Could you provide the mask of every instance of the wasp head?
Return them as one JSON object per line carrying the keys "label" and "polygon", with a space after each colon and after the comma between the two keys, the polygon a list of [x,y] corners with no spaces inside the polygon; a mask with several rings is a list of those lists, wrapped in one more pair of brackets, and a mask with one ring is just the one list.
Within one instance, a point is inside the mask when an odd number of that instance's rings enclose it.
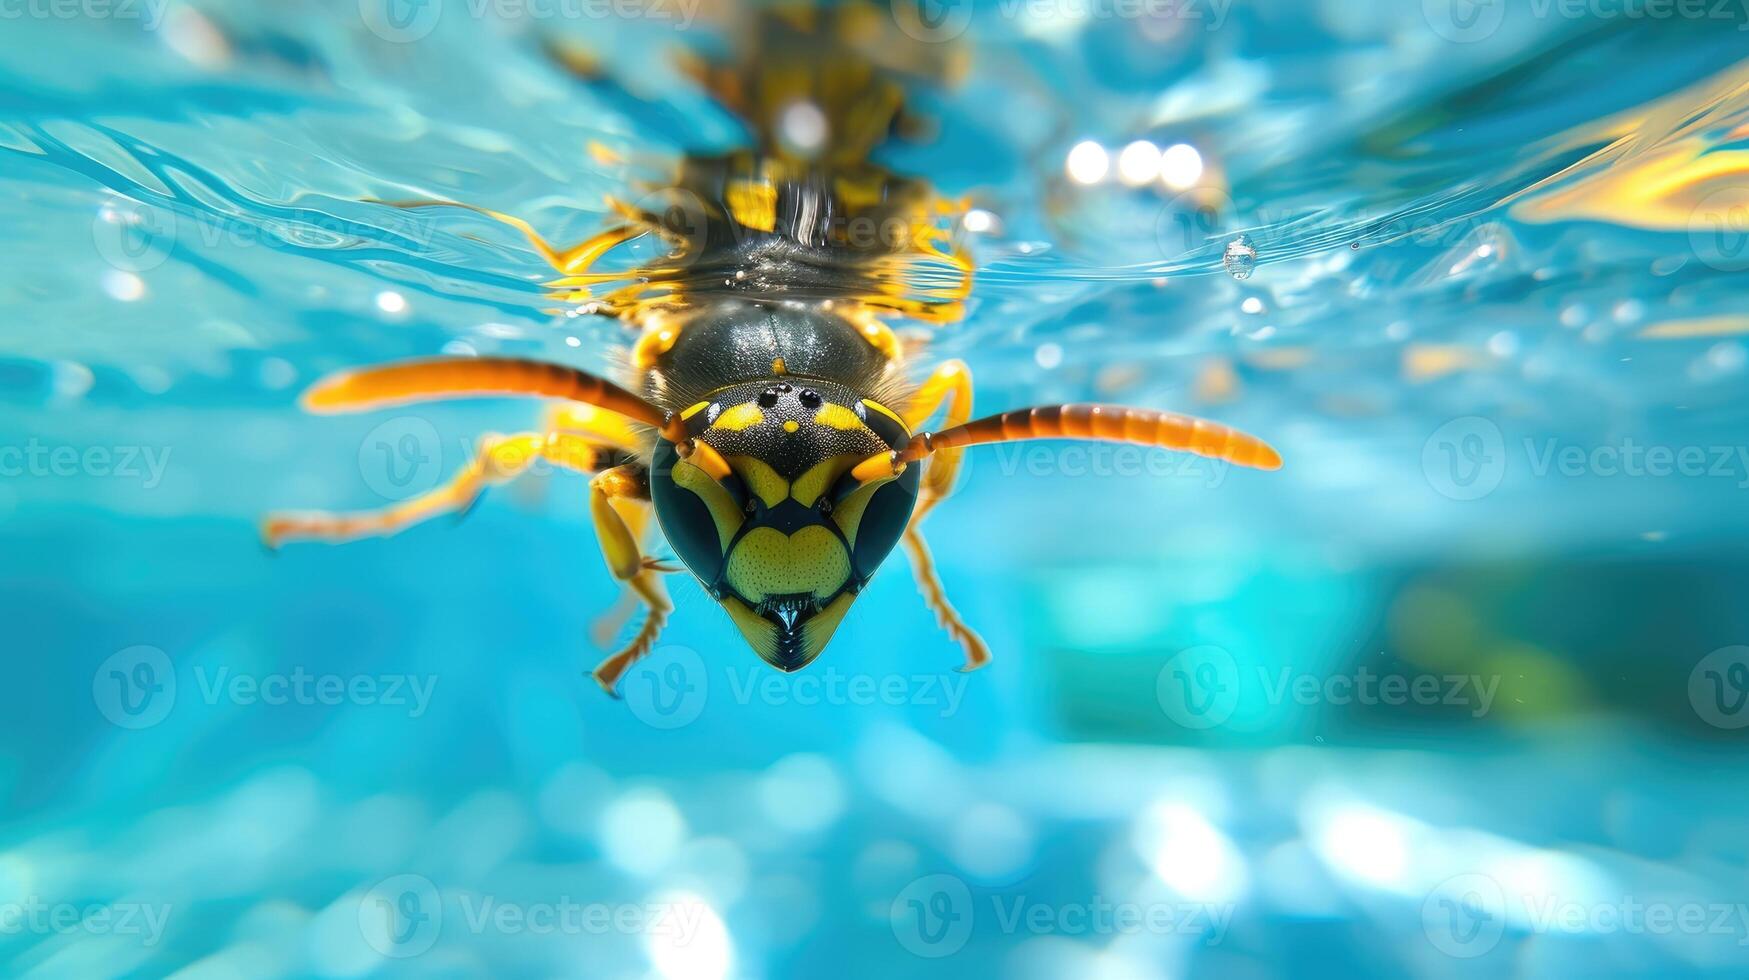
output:
{"label": "wasp head", "polygon": [[889,409],[831,381],[778,377],[719,390],[683,412],[689,436],[709,449],[713,465],[706,465],[699,450],[684,459],[672,443],[658,443],[651,478],[652,501],[667,540],[764,660],[783,671],[796,671],[817,657],[840,624],[856,596],[900,538],[917,497],[918,471],[914,466],[897,476],[861,483],[850,474],[853,467],[872,456],[904,445],[909,435],[903,422]]}

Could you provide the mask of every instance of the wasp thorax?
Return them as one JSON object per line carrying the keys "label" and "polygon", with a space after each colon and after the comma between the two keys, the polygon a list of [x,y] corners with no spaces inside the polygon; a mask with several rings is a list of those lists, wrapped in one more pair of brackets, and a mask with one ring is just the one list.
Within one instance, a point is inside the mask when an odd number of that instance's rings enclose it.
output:
{"label": "wasp thorax", "polygon": [[904,444],[910,433],[889,408],[826,380],[776,379],[726,388],[684,410],[689,435],[710,450],[722,465],[705,465],[696,453],[684,460],[666,442],[658,446],[651,487],[659,521],[680,558],[721,603],[757,653],[782,670],[796,670],[814,660],[837,629],[854,598],[900,538],[916,498],[917,471],[863,484],[850,471],[866,458]]}

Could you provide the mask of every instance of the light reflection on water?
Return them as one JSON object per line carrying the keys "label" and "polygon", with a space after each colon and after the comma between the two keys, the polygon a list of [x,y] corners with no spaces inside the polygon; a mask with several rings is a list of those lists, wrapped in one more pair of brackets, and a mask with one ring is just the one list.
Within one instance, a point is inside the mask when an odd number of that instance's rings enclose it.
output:
{"label": "light reflection on water", "polygon": [[[519,213],[556,241],[586,238],[633,179],[683,148],[733,146],[735,124],[692,92],[664,54],[716,30],[717,3],[687,32],[654,20],[472,18],[454,3],[416,40],[384,38],[376,7],[170,6],[151,30],[122,18],[8,18],[0,67],[0,294],[7,302],[0,609],[13,629],[0,864],[0,955],[9,974],[53,976],[722,976],[1012,973],[1021,976],[1737,975],[1744,960],[1743,631],[1743,396],[1749,88],[1738,18],[1643,22],[1480,5],[1493,24],[1441,19],[1458,6],[1277,3],[1150,17],[1059,18],[1039,4],[981,5],[963,38],[964,79],[927,99],[936,134],[888,161],[977,204],[978,292],[935,349],[973,362],[983,408],[1092,397],[1208,413],[1270,437],[1289,465],[1269,476],[1143,453],[1008,449],[978,455],[930,528],[949,588],[999,656],[969,677],[899,569],[878,577],[823,661],[792,678],[762,668],[687,583],[663,648],[610,704],[585,680],[592,618],[612,605],[575,481],[556,474],[492,494],[467,520],[340,548],[261,553],[252,522],[275,506],[369,506],[459,467],[478,433],[526,425],[518,406],[464,403],[405,415],[307,419],[291,408],[295,391],[330,369],[438,351],[517,354],[606,367],[616,325],[551,310],[545,268],[514,232],[464,211],[397,211],[370,200],[445,197]],[[610,101],[552,69],[538,43],[555,32],[582,44],[631,90]],[[1124,180],[1123,149],[1137,141],[1198,151],[1194,187]],[[1241,234],[1257,254],[1244,280],[1222,263]],[[1069,166],[1083,140],[1105,149],[1106,167]]]}

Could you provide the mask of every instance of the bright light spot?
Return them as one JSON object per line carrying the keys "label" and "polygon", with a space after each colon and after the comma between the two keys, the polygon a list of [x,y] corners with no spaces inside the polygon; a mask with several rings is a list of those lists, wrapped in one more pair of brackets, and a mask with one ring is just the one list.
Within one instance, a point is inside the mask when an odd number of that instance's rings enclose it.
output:
{"label": "bright light spot", "polygon": [[1340,804],[1331,807],[1312,832],[1312,844],[1322,859],[1339,873],[1378,887],[1397,888],[1406,884],[1410,823],[1397,814],[1360,804]]}
{"label": "bright light spot", "polygon": [[118,301],[129,302],[142,298],[145,293],[145,285],[142,279],[134,273],[112,269],[105,271],[102,277],[102,287],[107,294]]}
{"label": "bright light spot", "polygon": [[1072,148],[1066,159],[1066,170],[1071,180],[1083,184],[1094,184],[1104,179],[1108,172],[1110,164],[1108,154],[1104,147],[1093,141],[1083,141]]}
{"label": "bright light spot", "polygon": [[1136,831],[1137,845],[1159,879],[1184,897],[1194,901],[1220,902],[1233,901],[1242,895],[1248,883],[1243,860],[1234,844],[1196,809],[1188,804],[1174,801],[1155,804],[1143,817]]}
{"label": "bright light spot", "polygon": [[1170,147],[1162,154],[1159,165],[1160,178],[1167,187],[1176,190],[1186,190],[1196,185],[1204,173],[1204,162],[1198,150],[1189,144],[1179,143]]}
{"label": "bright light spot", "polygon": [[826,116],[817,105],[807,101],[797,101],[783,108],[779,121],[779,138],[792,150],[809,155],[821,148],[826,140],[828,124]]}
{"label": "bright light spot", "polygon": [[1500,331],[1491,336],[1486,345],[1490,353],[1496,357],[1503,358],[1511,358],[1519,349],[1519,340],[1515,333],[1508,331]]}
{"label": "bright light spot", "polygon": [[733,956],[730,936],[719,914],[707,901],[693,893],[676,893],[660,898],[656,904],[665,911],[660,920],[652,922],[646,933],[646,948],[652,964],[659,975],[670,980],[720,980],[730,972]]}
{"label": "bright light spot", "polygon": [[785,830],[802,833],[825,829],[838,819],[843,810],[845,796],[840,778],[830,762],[819,755],[796,754],[776,762],[759,781],[757,795],[762,808],[772,823]]}
{"label": "bright light spot", "polygon": [[1042,344],[1035,350],[1034,359],[1038,366],[1047,370],[1057,368],[1063,361],[1063,350],[1058,344],[1048,342]]}
{"label": "bright light spot", "polygon": [[407,304],[405,297],[394,291],[382,291],[377,294],[375,298],[376,305],[382,312],[394,315],[406,312]]}
{"label": "bright light spot", "polygon": [[1125,183],[1132,186],[1139,186],[1150,182],[1156,178],[1160,172],[1161,162],[1161,152],[1155,144],[1144,140],[1138,140],[1127,145],[1120,153],[1118,160],[1118,170],[1120,179]]}
{"label": "bright light spot", "polygon": [[581,340],[575,336],[567,336],[564,341],[568,347],[576,348],[581,346]]}
{"label": "bright light spot", "polygon": [[602,849],[610,862],[632,874],[651,874],[665,866],[684,841],[686,829],[682,815],[667,796],[656,790],[636,790],[619,797],[603,812],[599,829]]}
{"label": "bright light spot", "polygon": [[1475,251],[1475,255],[1479,258],[1488,258],[1494,254],[1494,247],[1490,244],[1481,244]]}
{"label": "bright light spot", "polygon": [[991,212],[981,209],[972,209],[967,212],[963,219],[963,225],[966,231],[973,233],[986,233],[992,231],[996,226],[996,216]]}
{"label": "bright light spot", "polygon": [[1264,310],[1264,305],[1260,298],[1253,296],[1244,299],[1241,305],[1243,312],[1250,314],[1261,314]]}

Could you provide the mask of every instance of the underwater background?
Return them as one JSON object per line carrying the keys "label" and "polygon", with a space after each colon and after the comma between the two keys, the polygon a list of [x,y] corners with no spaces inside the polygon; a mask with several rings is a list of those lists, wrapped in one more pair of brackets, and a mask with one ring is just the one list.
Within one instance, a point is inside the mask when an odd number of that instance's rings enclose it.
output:
{"label": "underwater background", "polygon": [[[1311,1],[1297,0],[901,0],[880,14],[962,62],[957,84],[913,94],[929,129],[880,160],[975,203],[959,230],[981,268],[965,322],[939,329],[925,359],[965,357],[983,410],[1092,398],[1210,415],[1271,440],[1287,465],[1267,474],[1163,452],[1048,442],[980,449],[927,527],[950,595],[996,656],[968,675],[895,555],[816,664],[792,676],[765,667],[692,581],[671,580],[678,608],[658,648],[608,700],[586,674],[616,639],[595,624],[619,599],[589,530],[584,477],[546,472],[489,492],[468,515],[353,544],[261,547],[258,521],[275,508],[378,508],[432,488],[465,463],[479,434],[528,427],[531,404],[487,400],[328,418],[300,413],[296,393],[329,370],[437,353],[522,355],[609,371],[624,329],[546,300],[547,267],[515,231],[461,210],[396,211],[373,200],[442,197],[518,214],[559,242],[593,235],[644,165],[745,137],[675,69],[677,50],[718,47],[734,8],[706,0],[0,1],[0,611],[8,676],[0,691],[0,975],[27,977],[1405,977],[1742,976],[1749,972],[1749,507],[1749,14],[1738,0]],[[547,54],[558,43],[587,54],[617,89],[580,84]]]}

